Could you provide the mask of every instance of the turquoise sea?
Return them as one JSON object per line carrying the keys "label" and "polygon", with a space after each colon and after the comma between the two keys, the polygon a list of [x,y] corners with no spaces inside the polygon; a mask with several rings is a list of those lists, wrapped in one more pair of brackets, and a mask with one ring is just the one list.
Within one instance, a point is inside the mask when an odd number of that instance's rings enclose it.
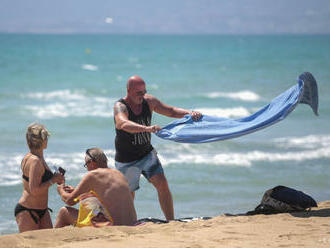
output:
{"label": "turquoise sea", "polygon": [[[265,190],[278,185],[284,185],[304,191],[319,201],[330,199],[330,45],[330,35],[235,35],[208,35],[202,36],[184,35],[49,35],[0,34],[0,234],[17,233],[17,228],[14,216],[14,208],[22,192],[20,161],[28,150],[25,139],[26,126],[35,121],[45,124],[51,133],[48,148],[44,155],[49,165],[63,166],[67,171],[67,184],[76,185],[84,174],[84,152],[88,147],[97,146],[105,150],[109,160],[109,165],[113,168],[114,148],[114,127],[112,106],[116,100],[125,95],[125,85],[129,76],[136,74],[145,79],[148,92],[168,104],[189,109],[196,109],[206,114],[232,118],[247,116],[267,104],[275,97],[296,83],[297,76],[305,71],[312,72],[317,81],[319,89],[319,117],[314,116],[311,109],[305,105],[300,105],[283,121],[265,129],[236,139],[206,144],[181,144],[163,140],[153,135],[152,142],[160,157],[173,194],[176,217],[203,216],[214,216],[226,213],[243,213],[253,209],[259,202]],[[164,218],[159,206],[157,195],[153,187],[145,179],[141,179],[141,189],[137,192],[135,202],[138,218],[151,217]],[[50,191],[49,207],[53,209],[52,217],[54,221],[58,211],[63,204],[53,185]],[[173,119],[154,114],[152,123],[164,126]]]}

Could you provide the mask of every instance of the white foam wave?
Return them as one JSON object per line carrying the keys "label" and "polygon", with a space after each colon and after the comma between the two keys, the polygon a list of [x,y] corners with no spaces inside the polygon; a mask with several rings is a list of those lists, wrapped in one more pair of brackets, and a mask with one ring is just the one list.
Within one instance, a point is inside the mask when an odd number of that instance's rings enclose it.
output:
{"label": "white foam wave", "polygon": [[302,161],[318,159],[325,158],[330,158],[330,148],[320,148],[322,149],[304,151],[290,152],[277,152],[277,153],[257,151],[258,150],[245,153],[221,153],[214,155],[198,153],[182,154],[171,154],[171,156],[165,156],[160,155],[160,159],[162,164],[166,165],[175,164],[206,164],[211,165],[234,166],[242,166],[247,167],[251,166],[255,162],[266,161],[270,162],[287,161]]}
{"label": "white foam wave", "polygon": [[46,101],[55,100],[62,100],[66,101],[73,100],[84,100],[87,98],[82,94],[86,93],[82,91],[60,90],[56,90],[58,91],[47,92],[43,92],[29,93],[21,96],[24,97],[25,97],[33,99],[46,100]]}
{"label": "white foam wave", "polygon": [[236,100],[246,101],[251,102],[255,102],[259,100],[260,100],[260,96],[257,94],[251,91],[245,90],[246,91],[232,92],[215,92],[207,93],[206,96],[210,98],[228,98]]}
{"label": "white foam wave", "polygon": [[[268,152],[257,150],[246,152],[222,152],[216,153],[208,148],[201,149],[199,146],[188,144],[169,144],[158,150],[158,155],[164,167],[175,164],[202,164],[220,166],[235,166],[250,167],[256,162],[266,162],[271,163],[285,161],[292,161],[297,162],[320,159],[330,159],[329,135],[325,142],[321,142],[318,149],[299,149],[296,151],[288,151]],[[81,179],[87,170],[83,167],[85,154],[82,150],[81,152],[63,153],[45,153],[45,159],[50,168],[61,166],[67,170],[67,180],[76,179]],[[22,183],[20,164],[23,157],[21,154],[0,154],[0,170],[6,172],[0,174],[0,186],[16,185]],[[109,149],[104,151],[108,159],[108,163],[109,167],[114,168],[114,162],[115,150]],[[301,140],[306,139],[312,136],[301,137]],[[287,143],[286,139],[283,143]],[[315,136],[320,138],[322,136]],[[287,139],[291,141],[294,139]]]}
{"label": "white foam wave", "polygon": [[13,154],[0,154],[0,171],[3,171],[0,175],[0,186],[9,186],[18,184],[21,182],[20,169],[20,164],[23,157],[23,155]]}
{"label": "white foam wave", "polygon": [[152,84],[148,85],[149,90],[150,89],[157,90],[159,89],[159,86],[156,84]]}
{"label": "white foam wave", "polygon": [[107,118],[113,116],[112,110],[112,106],[116,100],[110,98],[102,97],[98,97],[86,96],[86,93],[82,91],[60,90],[61,91],[45,92],[29,93],[22,96],[27,98],[43,100],[50,103],[43,105],[40,104],[36,105],[29,105],[23,106],[26,110],[33,112],[31,113],[40,119],[50,119],[60,117],[60,118],[73,117],[71,116],[78,117],[91,116]]}
{"label": "white foam wave", "polygon": [[108,108],[110,104],[107,106],[102,107],[100,106],[95,106],[86,103],[82,104],[78,103],[74,103],[59,103],[51,104],[43,106],[26,106],[25,108],[33,113],[37,117],[41,119],[50,119],[59,117],[63,118],[70,117],[81,117],[92,116],[103,117],[107,118],[113,116],[112,110]]}
{"label": "white foam wave", "polygon": [[2,216],[3,218],[1,219],[0,226],[0,235],[5,235],[9,234],[16,233],[18,232],[17,223],[16,225],[16,220],[10,216]]}
{"label": "white foam wave", "polygon": [[328,135],[308,135],[310,136],[296,137],[278,138],[274,140],[274,141],[278,147],[291,148],[302,148],[311,149],[323,147],[330,147],[330,136]]}
{"label": "white foam wave", "polygon": [[203,114],[213,116],[229,118],[232,117],[242,117],[247,116],[250,114],[249,110],[243,107],[238,107],[234,108],[201,108],[195,109]]}
{"label": "white foam wave", "polygon": [[[175,146],[171,144],[166,145],[163,149],[165,155],[160,155],[160,159],[164,165],[176,164],[181,163],[218,165],[227,166],[250,166],[255,162],[263,162],[294,161],[298,162],[319,159],[326,159],[330,158],[330,135],[307,135],[309,136],[280,138],[269,141],[278,147],[283,148],[284,151],[276,152],[269,152],[257,150],[246,152],[228,152],[212,154],[212,148],[206,146],[205,152],[198,146],[190,144],[175,144]],[[288,151],[288,148],[294,148],[294,150]]]}
{"label": "white foam wave", "polygon": [[82,69],[92,71],[97,71],[98,70],[98,66],[90,64],[83,64],[81,67]]}

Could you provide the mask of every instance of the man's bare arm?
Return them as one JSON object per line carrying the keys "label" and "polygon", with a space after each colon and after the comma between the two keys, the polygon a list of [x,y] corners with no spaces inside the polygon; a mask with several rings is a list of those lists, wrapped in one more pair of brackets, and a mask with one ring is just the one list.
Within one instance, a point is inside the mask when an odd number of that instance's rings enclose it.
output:
{"label": "man's bare arm", "polygon": [[192,111],[181,108],[176,107],[168,105],[163,103],[155,97],[148,95],[147,99],[149,104],[150,105],[151,105],[153,110],[158,113],[169,117],[176,118],[181,118],[188,114],[191,115],[194,120],[198,120],[200,119],[202,115],[200,112],[196,111]]}
{"label": "man's bare arm", "polygon": [[114,113],[116,128],[120,130],[123,130],[130,133],[149,132],[155,132],[161,129],[160,128],[160,127],[156,125],[150,126],[144,126],[129,120],[128,117],[128,112],[127,108],[124,104],[120,102],[116,102],[114,106]]}
{"label": "man's bare arm", "polygon": [[75,203],[78,203],[73,200],[82,194],[90,191],[91,189],[91,181],[92,181],[91,177],[92,177],[91,173],[88,173],[87,175],[83,177],[83,178],[76,188],[75,187],[73,191],[69,190],[66,190],[65,187],[68,187],[63,184],[59,185],[57,188],[57,190],[59,194],[61,197],[62,201],[71,206],[77,204]]}

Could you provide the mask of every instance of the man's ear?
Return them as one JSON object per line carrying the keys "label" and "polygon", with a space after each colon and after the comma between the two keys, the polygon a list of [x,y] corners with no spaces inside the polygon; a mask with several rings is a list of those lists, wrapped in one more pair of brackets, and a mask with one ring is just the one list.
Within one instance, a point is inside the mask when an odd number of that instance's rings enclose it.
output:
{"label": "man's ear", "polygon": [[93,162],[93,170],[98,169],[99,168],[96,162]]}

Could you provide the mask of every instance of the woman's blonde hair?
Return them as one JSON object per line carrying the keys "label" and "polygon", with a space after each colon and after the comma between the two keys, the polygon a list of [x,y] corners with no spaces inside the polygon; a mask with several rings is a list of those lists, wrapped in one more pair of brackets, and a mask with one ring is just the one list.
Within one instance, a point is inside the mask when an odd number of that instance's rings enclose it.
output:
{"label": "woman's blonde hair", "polygon": [[48,131],[44,125],[37,123],[33,123],[29,125],[27,129],[26,136],[27,143],[30,149],[40,149],[43,143],[50,135]]}

